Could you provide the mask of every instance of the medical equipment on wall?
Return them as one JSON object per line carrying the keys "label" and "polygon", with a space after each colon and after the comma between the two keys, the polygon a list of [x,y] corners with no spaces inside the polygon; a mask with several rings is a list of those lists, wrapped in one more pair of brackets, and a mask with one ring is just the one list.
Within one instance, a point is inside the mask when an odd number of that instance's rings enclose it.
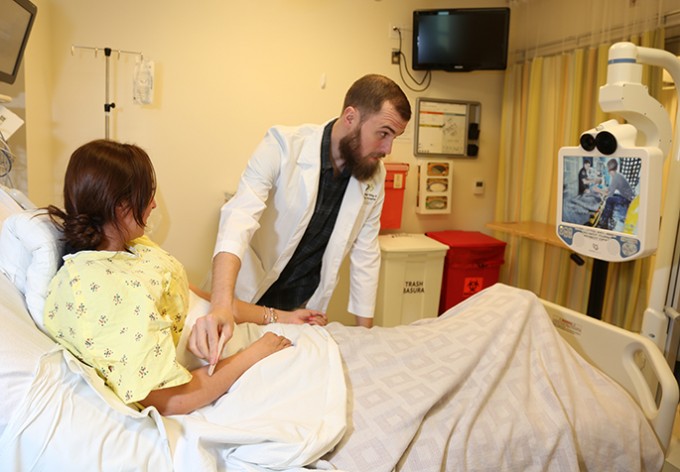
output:
{"label": "medical equipment on wall", "polygon": [[418,183],[416,212],[419,214],[447,214],[451,213],[452,178],[452,161],[444,159],[419,159],[418,166]]}
{"label": "medical equipment on wall", "polygon": [[154,62],[140,56],[135,65],[133,84],[133,102],[137,104],[152,104],[153,100],[155,67]]}
{"label": "medical equipment on wall", "polygon": [[[664,352],[671,367],[675,365],[680,335],[670,281],[680,209],[680,161],[678,127],[673,135],[670,119],[664,108],[650,95],[641,81],[643,64],[664,67],[676,83],[680,85],[680,59],[668,52],[623,42],[614,44],[609,51],[607,82],[598,92],[601,110],[620,116],[626,123],[609,120],[582,134],[579,147],[562,147],[558,154],[558,202],[556,228],[557,236],[575,252],[609,262],[627,261],[645,256],[657,251],[648,308],[644,312],[641,334],[649,338]],[[663,159],[672,146],[673,150],[664,205],[664,217],[660,218]],[[680,111],[676,117],[676,123],[680,123]]]}
{"label": "medical equipment on wall", "polygon": [[110,118],[112,110],[116,107],[115,103],[110,102],[110,94],[109,90],[110,78],[110,60],[111,56],[114,51],[119,59],[121,54],[125,54],[137,56],[137,61],[134,74],[133,83],[133,99],[136,104],[151,104],[153,95],[153,79],[154,67],[153,62],[144,59],[142,52],[119,50],[114,50],[108,47],[103,48],[87,46],[71,45],[71,54],[74,54],[75,49],[80,49],[93,50],[96,58],[100,51],[104,53],[105,61],[105,101],[104,105],[105,121],[105,138],[109,140],[110,132]]}

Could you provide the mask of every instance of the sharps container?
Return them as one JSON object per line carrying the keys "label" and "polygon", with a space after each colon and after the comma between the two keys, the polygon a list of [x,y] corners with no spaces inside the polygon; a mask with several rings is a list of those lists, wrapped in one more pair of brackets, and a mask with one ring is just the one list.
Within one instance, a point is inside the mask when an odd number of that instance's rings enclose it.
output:
{"label": "sharps container", "polygon": [[505,242],[479,232],[450,230],[438,232],[427,232],[428,236],[447,245],[449,249],[445,259],[443,281],[439,310],[440,314],[479,291],[498,282],[500,269],[504,262]]}

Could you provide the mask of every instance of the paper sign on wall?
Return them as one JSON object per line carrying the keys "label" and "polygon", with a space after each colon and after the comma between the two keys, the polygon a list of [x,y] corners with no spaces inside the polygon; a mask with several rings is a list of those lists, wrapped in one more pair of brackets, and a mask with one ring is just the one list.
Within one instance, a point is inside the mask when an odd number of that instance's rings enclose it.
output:
{"label": "paper sign on wall", "polygon": [[4,106],[0,105],[0,131],[5,141],[9,140],[9,139],[25,122],[17,115],[12,112]]}

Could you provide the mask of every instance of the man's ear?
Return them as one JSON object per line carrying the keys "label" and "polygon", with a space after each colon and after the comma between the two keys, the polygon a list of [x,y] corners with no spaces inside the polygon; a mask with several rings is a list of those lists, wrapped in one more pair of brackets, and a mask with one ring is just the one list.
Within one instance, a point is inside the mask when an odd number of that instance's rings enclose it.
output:
{"label": "man's ear", "polygon": [[360,113],[358,109],[352,106],[347,106],[343,111],[341,118],[346,126],[351,127],[360,122]]}

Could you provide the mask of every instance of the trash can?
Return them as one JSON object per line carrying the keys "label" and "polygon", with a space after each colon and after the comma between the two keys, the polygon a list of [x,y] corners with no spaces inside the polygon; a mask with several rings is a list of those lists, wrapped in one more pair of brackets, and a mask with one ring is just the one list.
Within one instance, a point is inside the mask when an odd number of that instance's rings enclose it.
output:
{"label": "trash can", "polygon": [[461,231],[451,230],[447,231],[426,233],[429,237],[447,245],[448,249],[444,264],[442,286],[439,307],[439,314],[443,313],[450,308],[483,289],[498,282],[500,268],[504,262],[504,254],[506,243],[479,232]]}
{"label": "trash can", "polygon": [[401,234],[379,235],[379,241],[381,252],[381,266],[374,324],[385,327],[406,324],[424,318],[437,316],[443,272],[444,258],[449,247],[422,234]]}

